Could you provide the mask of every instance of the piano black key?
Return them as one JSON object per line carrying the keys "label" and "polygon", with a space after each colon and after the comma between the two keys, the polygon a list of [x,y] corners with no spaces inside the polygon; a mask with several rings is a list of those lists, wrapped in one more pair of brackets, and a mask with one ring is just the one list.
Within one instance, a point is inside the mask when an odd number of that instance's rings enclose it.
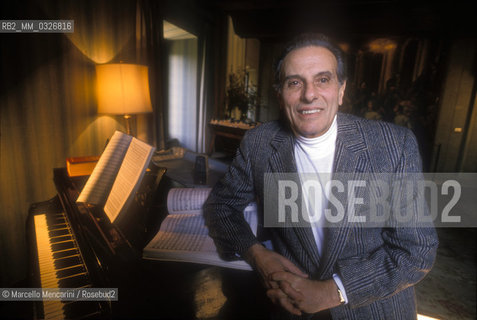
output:
{"label": "piano black key", "polygon": [[71,241],[73,240],[71,235],[63,235],[65,236],[61,236],[50,238],[50,243],[55,243],[67,241]]}
{"label": "piano black key", "polygon": [[70,277],[74,275],[85,273],[86,271],[82,265],[76,265],[78,266],[63,269],[56,272],[58,279],[61,279]]}
{"label": "piano black key", "polygon": [[49,225],[53,224],[55,221],[60,220],[64,220],[64,214],[62,212],[59,212],[55,213],[50,213],[46,218]]}
{"label": "piano black key", "polygon": [[56,252],[53,253],[53,259],[55,259],[55,260],[71,256],[79,256],[80,254],[79,250],[75,247],[70,249]]}
{"label": "piano black key", "polygon": [[78,275],[62,278],[64,279],[59,279],[58,283],[61,288],[78,288],[90,285],[90,280],[87,274],[78,274]]}
{"label": "piano black key", "polygon": [[66,221],[63,216],[62,218],[51,219],[47,219],[47,223],[50,228],[52,229],[64,227],[66,225]]}
{"label": "piano black key", "polygon": [[65,241],[67,242],[63,242],[51,244],[51,248],[52,252],[54,252],[62,250],[70,249],[75,248],[75,245],[73,241]]}
{"label": "piano black key", "polygon": [[67,235],[71,234],[68,228],[58,228],[56,229],[47,231],[50,238]]}
{"label": "piano black key", "polygon": [[[35,229],[37,236],[37,244],[39,263],[41,278],[41,284],[43,288],[70,288],[91,287],[91,282],[75,239],[66,217],[62,213],[56,214],[44,214],[35,216]],[[44,319],[63,319],[69,315],[64,309],[74,309],[74,304],[66,306],[68,302],[62,301],[43,301]],[[82,306],[86,309],[92,306],[92,310],[84,310],[75,314],[74,318],[81,317],[90,314],[98,313],[98,303],[94,303]]]}
{"label": "piano black key", "polygon": [[72,257],[68,257],[60,259],[55,260],[54,264],[56,269],[62,269],[78,265],[83,265],[83,263],[79,256],[73,256]]}

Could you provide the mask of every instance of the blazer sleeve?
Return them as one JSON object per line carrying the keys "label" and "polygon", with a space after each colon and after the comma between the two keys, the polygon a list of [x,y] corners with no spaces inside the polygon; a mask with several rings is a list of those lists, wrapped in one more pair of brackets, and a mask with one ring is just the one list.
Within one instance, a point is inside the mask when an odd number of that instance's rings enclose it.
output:
{"label": "blazer sleeve", "polygon": [[[426,225],[416,224],[417,213],[413,212],[412,219],[407,226],[386,227],[381,230],[381,245],[370,252],[365,254],[337,260],[336,270],[342,279],[351,308],[368,304],[380,299],[389,297],[419,282],[431,269],[435,259],[438,243],[436,231],[432,223]],[[417,142],[412,132],[408,131],[403,140],[402,150],[395,174],[421,173],[421,162]],[[412,208],[416,208],[417,201],[422,201],[421,197],[414,197]]]}
{"label": "blazer sleeve", "polygon": [[219,254],[223,259],[228,260],[238,259],[254,244],[259,242],[253,233],[249,225],[244,218],[243,211],[248,204],[255,200],[255,191],[253,183],[251,152],[252,146],[250,140],[252,140],[247,133],[243,139],[234,159],[228,170],[224,176],[213,188],[203,207],[204,219],[209,231],[209,235],[213,239]]}

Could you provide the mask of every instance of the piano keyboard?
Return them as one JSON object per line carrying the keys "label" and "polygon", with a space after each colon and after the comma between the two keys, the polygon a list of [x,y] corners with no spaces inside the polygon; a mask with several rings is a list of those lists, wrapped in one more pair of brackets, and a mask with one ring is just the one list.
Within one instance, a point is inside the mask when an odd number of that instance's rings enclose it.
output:
{"label": "piano keyboard", "polygon": [[[58,213],[38,214],[34,216],[34,222],[36,237],[41,288],[82,288],[91,287],[91,282],[85,265],[82,258],[68,220],[62,212]],[[60,319],[71,318],[72,313],[79,318],[88,317],[98,313],[98,303],[94,302],[74,301],[43,300],[44,319]],[[77,316],[80,311],[81,317]]]}

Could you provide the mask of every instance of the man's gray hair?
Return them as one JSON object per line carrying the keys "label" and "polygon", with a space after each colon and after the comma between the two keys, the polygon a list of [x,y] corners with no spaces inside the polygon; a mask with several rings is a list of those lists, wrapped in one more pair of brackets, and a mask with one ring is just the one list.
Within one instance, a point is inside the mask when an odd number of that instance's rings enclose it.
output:
{"label": "man's gray hair", "polygon": [[345,54],[338,45],[334,44],[327,36],[317,33],[307,33],[298,35],[287,44],[279,57],[275,66],[275,81],[274,86],[277,91],[280,92],[283,79],[282,65],[285,58],[288,54],[294,50],[306,47],[313,46],[322,47],[327,49],[333,53],[337,61],[337,75],[339,83],[342,84],[347,80],[347,73],[346,58]]}

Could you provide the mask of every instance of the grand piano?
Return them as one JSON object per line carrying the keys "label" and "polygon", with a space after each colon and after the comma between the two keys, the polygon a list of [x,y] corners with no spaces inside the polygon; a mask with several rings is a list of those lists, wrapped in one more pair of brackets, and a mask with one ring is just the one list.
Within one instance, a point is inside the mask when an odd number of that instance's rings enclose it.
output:
{"label": "grand piano", "polygon": [[[166,199],[168,190],[173,187],[191,187],[198,181],[189,158],[161,162],[160,165],[151,165],[124,219],[117,223],[111,223],[101,208],[75,202],[88,177],[69,177],[65,168],[54,169],[54,181],[58,194],[49,200],[31,205],[27,223],[27,232],[30,251],[30,282],[32,288],[118,288],[118,301],[40,301],[34,304],[34,318],[42,319],[145,318],[168,319],[237,319],[266,318],[269,305],[257,276],[254,272],[187,263],[143,260],[142,249],[158,230],[162,221],[167,214]],[[222,174],[217,168],[211,168],[200,183],[206,186],[212,186]]]}

